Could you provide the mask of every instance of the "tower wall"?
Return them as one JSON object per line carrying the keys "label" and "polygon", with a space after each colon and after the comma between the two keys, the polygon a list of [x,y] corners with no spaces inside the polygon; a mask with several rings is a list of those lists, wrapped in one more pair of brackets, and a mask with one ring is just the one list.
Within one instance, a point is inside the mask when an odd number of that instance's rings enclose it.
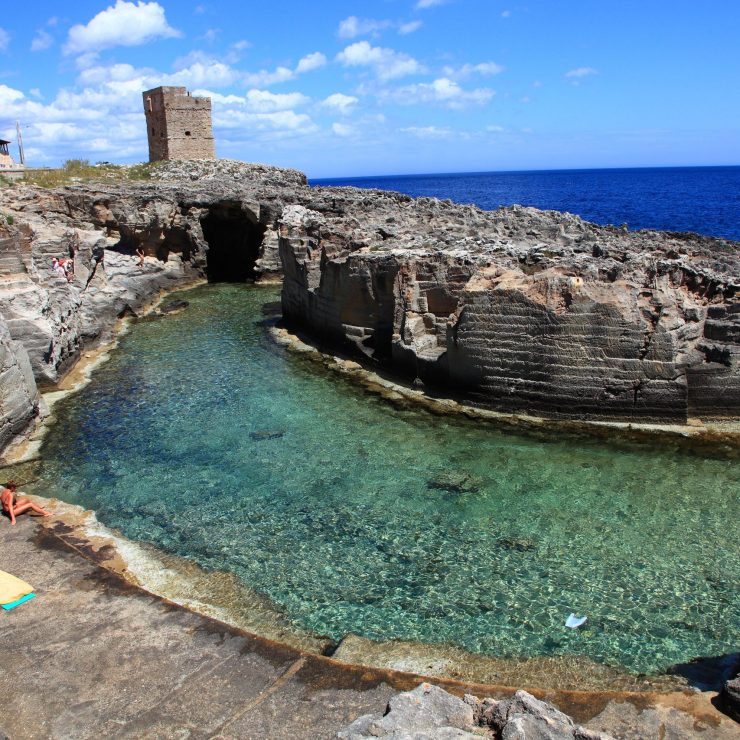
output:
{"label": "tower wall", "polygon": [[146,118],[149,149],[149,161],[193,159],[216,159],[211,120],[211,99],[206,97],[193,97],[182,87],[159,87],[142,93]]}

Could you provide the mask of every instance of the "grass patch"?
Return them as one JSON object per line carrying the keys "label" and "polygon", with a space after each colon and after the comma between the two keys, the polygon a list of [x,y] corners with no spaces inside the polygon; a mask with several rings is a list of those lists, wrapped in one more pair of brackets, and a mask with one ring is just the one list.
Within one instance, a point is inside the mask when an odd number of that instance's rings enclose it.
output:
{"label": "grass patch", "polygon": [[65,162],[61,168],[35,171],[30,169],[25,173],[24,182],[30,184],[46,188],[52,188],[80,182],[103,181],[133,181],[150,180],[154,164],[146,163],[131,165],[117,165],[106,162],[91,164],[88,160],[78,159],[70,159]]}

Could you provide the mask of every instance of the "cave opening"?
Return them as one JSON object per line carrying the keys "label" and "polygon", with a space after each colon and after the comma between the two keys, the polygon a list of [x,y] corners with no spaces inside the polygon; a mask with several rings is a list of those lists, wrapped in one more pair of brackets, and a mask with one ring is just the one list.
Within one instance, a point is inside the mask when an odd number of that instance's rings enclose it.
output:
{"label": "cave opening", "polygon": [[259,257],[266,228],[242,209],[240,203],[215,205],[200,221],[204,237],[208,245],[206,272],[209,282],[243,282],[254,280],[256,276],[256,262]]}

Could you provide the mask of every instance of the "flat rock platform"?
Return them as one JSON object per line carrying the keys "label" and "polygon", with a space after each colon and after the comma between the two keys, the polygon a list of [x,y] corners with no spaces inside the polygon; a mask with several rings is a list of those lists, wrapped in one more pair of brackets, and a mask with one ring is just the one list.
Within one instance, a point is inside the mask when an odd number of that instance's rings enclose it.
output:
{"label": "flat rock platform", "polygon": [[[419,685],[419,675],[347,665],[323,656],[309,654],[249,634],[149,594],[97,564],[96,553],[25,516],[12,528],[6,519],[0,520],[0,567],[34,584],[38,597],[12,611],[0,613],[0,739],[53,738],[330,738],[362,714],[382,711],[392,694]],[[581,722],[621,737],[680,737],[740,738],[740,726],[714,709],[705,695],[682,693],[659,696],[574,692],[538,692]],[[450,691],[502,697],[514,690],[433,680]]]}

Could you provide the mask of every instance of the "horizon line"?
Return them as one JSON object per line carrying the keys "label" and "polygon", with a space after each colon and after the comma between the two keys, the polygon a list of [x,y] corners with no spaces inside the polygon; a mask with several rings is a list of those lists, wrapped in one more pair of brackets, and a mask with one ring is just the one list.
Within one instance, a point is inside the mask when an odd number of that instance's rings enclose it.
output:
{"label": "horizon line", "polygon": [[659,170],[713,169],[725,169],[740,168],[740,164],[728,164],[726,165],[674,165],[611,167],[584,167],[562,168],[528,169],[456,171],[438,172],[396,173],[388,174],[362,175],[351,175],[324,177],[314,177],[308,176],[308,181],[351,180],[386,179],[409,177],[439,177],[461,175],[517,174],[552,173],[614,171]]}

